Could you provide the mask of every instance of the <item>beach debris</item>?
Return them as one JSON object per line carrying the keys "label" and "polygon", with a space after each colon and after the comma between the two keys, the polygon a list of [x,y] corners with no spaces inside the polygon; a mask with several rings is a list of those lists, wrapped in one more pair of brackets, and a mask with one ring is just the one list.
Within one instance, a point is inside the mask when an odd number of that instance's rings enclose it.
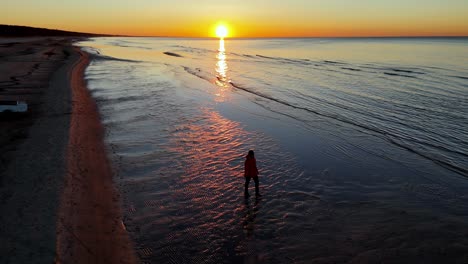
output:
{"label": "beach debris", "polygon": [[0,101],[0,113],[6,113],[10,112],[23,113],[28,111],[28,105],[26,102],[22,101]]}

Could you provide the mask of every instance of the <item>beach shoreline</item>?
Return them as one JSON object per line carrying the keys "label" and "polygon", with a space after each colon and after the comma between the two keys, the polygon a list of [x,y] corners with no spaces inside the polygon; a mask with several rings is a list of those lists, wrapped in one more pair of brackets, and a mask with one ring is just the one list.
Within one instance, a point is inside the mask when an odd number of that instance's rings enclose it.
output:
{"label": "beach shoreline", "polygon": [[[119,216],[120,210],[118,193],[113,186],[111,168],[108,163],[102,135],[104,130],[100,123],[98,110],[86,87],[84,71],[89,62],[89,56],[72,44],[81,38],[65,37],[38,37],[32,38],[2,38],[0,51],[2,75],[0,81],[0,100],[21,100],[29,103],[29,113],[20,115],[2,114],[0,118],[1,150],[0,161],[0,209],[2,213],[0,232],[2,239],[0,250],[2,263],[105,263],[112,262],[133,263],[136,258]],[[76,182],[95,179],[97,174],[104,180],[81,185]],[[83,231],[83,224],[88,227]]]}
{"label": "beach shoreline", "polygon": [[131,243],[122,220],[122,215],[119,203],[120,199],[116,189],[113,184],[112,171],[105,149],[104,140],[104,128],[101,123],[98,108],[87,87],[84,77],[85,70],[90,61],[90,55],[78,48],[74,49],[81,56],[73,69],[70,77],[73,101],[67,155],[67,171],[59,213],[57,250],[58,262],[69,263],[135,263],[136,259]]}

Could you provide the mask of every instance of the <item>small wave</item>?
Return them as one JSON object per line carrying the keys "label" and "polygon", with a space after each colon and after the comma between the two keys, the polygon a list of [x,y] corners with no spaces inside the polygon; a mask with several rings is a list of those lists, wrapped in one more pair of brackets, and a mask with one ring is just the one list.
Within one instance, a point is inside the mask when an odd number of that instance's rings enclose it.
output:
{"label": "small wave", "polygon": [[206,53],[211,53],[209,54],[216,53],[216,51],[211,49],[188,46],[178,45],[171,45],[170,47],[176,48],[180,51],[181,50],[187,53],[193,54],[191,53],[200,54],[206,55]]}
{"label": "small wave", "polygon": [[210,82],[212,80],[206,76],[203,75],[202,72],[200,68],[192,69],[188,67],[184,66],[183,67],[183,68],[186,72],[195,76],[206,81]]}
{"label": "small wave", "polygon": [[[111,43],[112,45],[125,48],[130,48],[141,49],[149,50],[153,49],[149,47],[139,46],[126,45],[118,42],[113,42],[115,43]],[[126,42],[129,43],[134,43],[132,42]]]}
{"label": "small wave", "polygon": [[450,77],[457,78],[465,80],[468,80],[468,77],[462,76],[457,76],[451,75],[453,76],[448,76]]}
{"label": "small wave", "polygon": [[364,64],[360,67],[362,68],[374,70],[384,71],[385,72],[389,72],[393,74],[398,73],[415,74],[420,75],[427,74],[421,70],[423,69],[416,68],[414,69],[409,69],[390,67],[381,66],[373,64]]}
{"label": "small wave", "polygon": [[355,71],[363,71],[359,69],[345,67],[341,67],[341,69]]}
{"label": "small wave", "polygon": [[[271,57],[257,54],[256,56],[260,58],[268,59],[271,60],[275,60],[279,62],[293,64],[310,65],[311,63],[311,61],[307,59],[295,59],[276,57]],[[243,55],[246,56],[251,56],[249,55]]]}
{"label": "small wave", "polygon": [[166,55],[176,57],[184,57],[182,55],[172,52],[162,52]]}
{"label": "small wave", "polygon": [[269,59],[277,59],[277,58],[265,56],[264,55],[260,55],[256,54],[257,57]]}
{"label": "small wave", "polygon": [[[105,98],[97,97],[95,100],[98,102],[105,102],[114,104],[116,103],[120,103],[134,101],[140,101],[144,100],[148,98],[147,96],[124,96],[126,97],[110,98]],[[91,91],[94,93],[97,91],[95,90]]]}
{"label": "small wave", "polygon": [[99,49],[92,47],[80,47],[80,49],[92,55],[97,55],[95,54],[99,55],[101,54],[99,50]]}
{"label": "small wave", "polygon": [[[308,59],[296,59],[277,57],[273,57],[257,54],[256,55],[257,57],[266,59],[270,60],[274,60],[279,62],[291,64],[297,64],[301,65],[318,67],[329,66],[343,66],[342,69],[354,71],[362,71],[362,70],[352,67],[344,67],[350,64],[343,62],[329,60],[315,61]],[[244,57],[249,57],[246,55],[244,55]]]}
{"label": "small wave", "polygon": [[334,61],[326,60],[325,60],[322,62],[329,64],[336,64],[345,65],[346,63]]}
{"label": "small wave", "polygon": [[388,68],[390,69],[386,69],[388,70],[396,72],[406,73],[413,74],[425,74],[425,73],[412,70],[401,69],[395,68]]}
{"label": "small wave", "polygon": [[102,60],[113,61],[130,62],[134,63],[138,62],[142,62],[140,61],[125,59],[117,58],[109,56],[102,55],[99,53],[96,54],[92,54],[92,55],[93,60]]}
{"label": "small wave", "polygon": [[[433,157],[424,152],[420,151],[396,140],[388,138],[388,139],[391,143],[400,147],[407,150],[408,151],[418,155],[427,159],[441,166],[450,170],[466,177],[468,177],[468,170],[462,167],[452,163],[449,161],[443,160],[436,157]],[[456,152],[462,154],[466,157],[466,154],[458,152]]]}
{"label": "small wave", "polygon": [[404,77],[409,78],[418,78],[414,76],[401,74],[388,72],[384,72],[385,75],[394,76]]}

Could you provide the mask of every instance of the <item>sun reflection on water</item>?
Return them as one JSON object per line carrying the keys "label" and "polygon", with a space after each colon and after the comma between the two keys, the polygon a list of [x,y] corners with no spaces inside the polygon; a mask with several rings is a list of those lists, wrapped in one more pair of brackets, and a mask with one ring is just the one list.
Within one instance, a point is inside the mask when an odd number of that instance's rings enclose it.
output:
{"label": "sun reflection on water", "polygon": [[229,86],[230,80],[228,76],[227,75],[228,69],[226,52],[225,47],[225,43],[223,38],[222,37],[219,41],[219,47],[218,52],[216,56],[217,61],[215,71],[216,69],[216,82],[215,80],[216,85],[220,87],[220,88],[216,94],[217,97],[219,97],[218,99],[222,101],[225,96],[225,92]]}

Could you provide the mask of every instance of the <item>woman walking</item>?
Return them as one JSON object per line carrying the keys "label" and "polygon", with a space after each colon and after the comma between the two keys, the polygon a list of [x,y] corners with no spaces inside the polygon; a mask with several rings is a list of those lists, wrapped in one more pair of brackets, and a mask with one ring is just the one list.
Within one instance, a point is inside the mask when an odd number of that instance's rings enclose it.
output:
{"label": "woman walking", "polygon": [[250,196],[248,190],[249,184],[252,177],[256,185],[255,186],[256,196],[260,198],[261,195],[259,191],[259,182],[258,175],[259,173],[256,165],[256,161],[253,150],[249,150],[248,155],[247,153],[246,159],[244,165],[244,176],[246,181],[245,182],[245,190],[244,194],[246,198]]}

